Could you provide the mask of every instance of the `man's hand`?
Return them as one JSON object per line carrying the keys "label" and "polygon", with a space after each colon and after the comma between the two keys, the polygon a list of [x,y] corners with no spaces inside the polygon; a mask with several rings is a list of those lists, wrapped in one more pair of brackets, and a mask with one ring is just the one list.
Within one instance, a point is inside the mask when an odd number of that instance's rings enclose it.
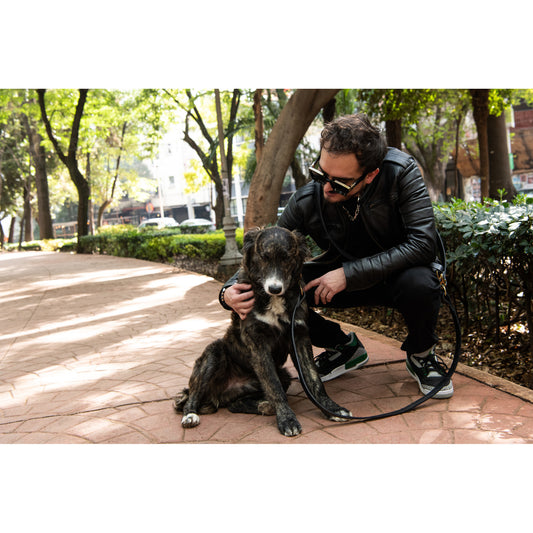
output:
{"label": "man's hand", "polygon": [[252,288],[250,284],[241,283],[237,283],[225,289],[224,298],[225,303],[231,307],[239,316],[243,320],[245,319],[248,313],[252,310],[254,303],[254,294],[251,288]]}
{"label": "man's hand", "polygon": [[314,295],[315,303],[318,306],[320,301],[324,304],[329,303],[336,294],[344,290],[347,286],[345,274],[343,268],[339,268],[329,272],[322,276],[310,281],[304,288],[304,292],[311,288],[316,287]]}

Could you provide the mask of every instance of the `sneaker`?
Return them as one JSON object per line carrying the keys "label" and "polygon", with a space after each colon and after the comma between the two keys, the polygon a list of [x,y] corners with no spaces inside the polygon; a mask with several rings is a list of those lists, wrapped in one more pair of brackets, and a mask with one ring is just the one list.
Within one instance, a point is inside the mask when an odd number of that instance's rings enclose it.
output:
{"label": "sneaker", "polygon": [[[439,383],[441,379],[446,373],[448,369],[441,359],[436,356],[434,348],[425,356],[419,356],[411,354],[407,354],[406,363],[407,369],[409,373],[418,383],[420,391],[424,394],[428,393]],[[443,399],[450,398],[454,391],[452,382],[450,379],[447,384],[437,393],[432,397]]]}
{"label": "sneaker", "polygon": [[315,362],[322,380],[320,381],[325,382],[331,380],[351,370],[358,369],[367,363],[369,358],[366,350],[353,331],[350,335],[350,341],[343,345],[339,345],[320,354],[315,358]]}

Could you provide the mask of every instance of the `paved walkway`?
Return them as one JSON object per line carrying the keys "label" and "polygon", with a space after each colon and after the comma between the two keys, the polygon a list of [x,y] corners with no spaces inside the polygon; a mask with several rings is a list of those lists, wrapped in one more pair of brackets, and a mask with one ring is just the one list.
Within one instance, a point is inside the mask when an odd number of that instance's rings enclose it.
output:
{"label": "paved walkway", "polygon": [[[180,417],[173,411],[171,398],[186,385],[194,361],[208,342],[224,334],[229,316],[217,302],[220,283],[208,277],[151,262],[116,257],[36,252],[0,253],[0,443],[397,443],[533,443],[533,391],[460,365],[454,380],[455,394],[450,400],[430,400],[415,411],[391,418],[365,423],[336,423],[326,420],[304,394],[296,378],[289,388],[289,400],[304,429],[299,437],[287,438],[279,434],[274,417],[230,413],[224,410],[202,417],[200,426],[186,430],[180,426]],[[419,397],[418,387],[407,373],[398,342],[368,331],[345,325],[359,334],[372,358],[366,367],[325,384],[331,397],[360,417],[398,408]]]}

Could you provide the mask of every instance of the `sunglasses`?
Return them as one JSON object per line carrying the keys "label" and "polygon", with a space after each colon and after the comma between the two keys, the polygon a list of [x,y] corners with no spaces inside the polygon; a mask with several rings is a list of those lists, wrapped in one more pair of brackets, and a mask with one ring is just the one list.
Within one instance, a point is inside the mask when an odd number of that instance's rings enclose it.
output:
{"label": "sunglasses", "polygon": [[[318,158],[308,170],[311,178],[315,181],[323,185],[329,183],[335,193],[345,196],[360,183],[364,180],[367,175],[367,172],[357,179],[350,186],[345,181],[352,181],[347,179],[332,177],[330,176],[320,168],[319,161]],[[314,167],[318,165],[318,168]]]}

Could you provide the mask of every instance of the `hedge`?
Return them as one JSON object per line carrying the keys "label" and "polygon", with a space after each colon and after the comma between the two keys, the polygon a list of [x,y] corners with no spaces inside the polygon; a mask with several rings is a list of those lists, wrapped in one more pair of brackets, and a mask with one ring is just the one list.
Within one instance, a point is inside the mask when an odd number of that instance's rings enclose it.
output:
{"label": "hedge", "polygon": [[[198,259],[205,261],[218,261],[224,253],[225,247],[225,237],[222,230],[203,234],[181,234],[171,230],[147,231],[141,232],[134,228],[125,226],[104,228],[93,235],[79,237],[78,253],[97,253],[162,262],[172,262],[178,257],[186,257]],[[242,229],[236,231],[236,239],[238,246],[242,247]]]}
{"label": "hedge", "polygon": [[533,362],[533,198],[518,196],[511,202],[487,200],[483,203],[454,200],[450,204],[438,205],[434,208],[437,226],[447,248],[449,290],[461,312],[463,331],[467,335],[473,331],[496,343],[501,343],[511,335],[523,337],[528,348],[530,363]]}

